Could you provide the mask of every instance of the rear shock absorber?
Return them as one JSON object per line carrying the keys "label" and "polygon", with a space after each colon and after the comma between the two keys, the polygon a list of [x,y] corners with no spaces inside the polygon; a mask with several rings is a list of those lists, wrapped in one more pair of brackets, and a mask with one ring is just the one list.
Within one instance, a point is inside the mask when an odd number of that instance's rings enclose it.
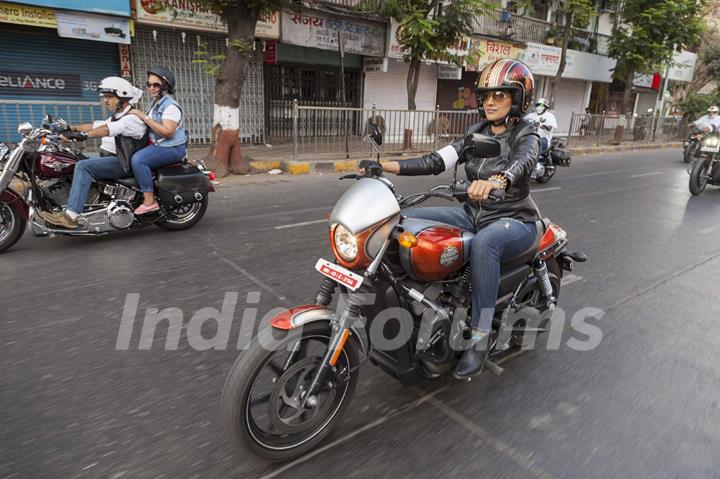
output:
{"label": "rear shock absorber", "polygon": [[338,285],[338,283],[328,278],[323,278],[323,281],[321,285],[316,294],[315,303],[317,305],[324,306],[328,306],[332,301],[335,290]]}
{"label": "rear shock absorber", "polygon": [[548,273],[547,264],[541,260],[537,260],[533,265],[534,274],[537,280],[542,294],[547,304],[556,304],[556,299],[553,294],[552,285]]}

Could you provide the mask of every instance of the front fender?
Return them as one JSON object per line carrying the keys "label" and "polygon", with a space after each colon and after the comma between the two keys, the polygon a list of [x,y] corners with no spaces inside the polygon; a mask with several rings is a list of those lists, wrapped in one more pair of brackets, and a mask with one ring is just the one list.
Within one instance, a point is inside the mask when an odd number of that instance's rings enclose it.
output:
{"label": "front fender", "polygon": [[[315,305],[303,305],[290,308],[274,316],[270,321],[270,325],[274,328],[284,330],[288,330],[301,327],[306,324],[321,321],[332,323],[335,318],[335,311],[325,306]],[[368,340],[365,330],[362,326],[352,325],[351,331],[360,344],[364,354],[368,353]]]}
{"label": "front fender", "polygon": [[17,210],[22,220],[27,221],[29,217],[29,209],[27,204],[21,195],[10,188],[6,188],[0,195],[0,201],[4,202],[7,204],[13,205]]}

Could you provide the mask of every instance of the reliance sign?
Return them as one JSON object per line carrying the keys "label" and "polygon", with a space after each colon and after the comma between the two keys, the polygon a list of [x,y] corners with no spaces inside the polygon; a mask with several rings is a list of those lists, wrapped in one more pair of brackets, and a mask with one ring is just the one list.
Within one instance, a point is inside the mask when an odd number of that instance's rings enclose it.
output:
{"label": "reliance sign", "polygon": [[79,75],[59,75],[43,73],[23,72],[12,72],[0,71],[0,95],[14,96],[41,96],[64,97],[78,97],[82,96],[81,80]]}

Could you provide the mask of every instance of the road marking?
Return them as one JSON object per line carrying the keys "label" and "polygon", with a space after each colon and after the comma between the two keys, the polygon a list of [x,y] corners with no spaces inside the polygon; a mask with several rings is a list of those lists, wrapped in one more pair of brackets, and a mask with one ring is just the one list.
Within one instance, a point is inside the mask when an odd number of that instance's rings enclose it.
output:
{"label": "road marking", "polygon": [[530,191],[531,193],[535,193],[549,191],[561,190],[563,188],[561,187],[550,187],[546,188],[536,189],[531,189]]}
{"label": "road marking", "polygon": [[657,171],[655,172],[653,172],[641,174],[631,175],[630,178],[637,178],[662,174],[665,172]]}
{"label": "road marking", "polygon": [[390,419],[401,414],[409,411],[418,407],[431,399],[436,395],[450,388],[454,384],[449,384],[445,386],[425,395],[414,401],[393,411],[385,416],[374,421],[334,441],[316,449],[309,453],[265,475],[260,477],[260,479],[269,479],[277,476],[327,451],[348,441],[358,435],[364,432],[374,428],[386,422]]}
{"label": "road marking", "polygon": [[699,233],[705,235],[710,234],[712,233],[720,230],[720,225],[713,225],[699,230]]}
{"label": "road marking", "polygon": [[581,175],[571,176],[565,176],[561,179],[566,180],[580,179],[600,176],[604,176],[622,173],[626,173],[630,172],[643,170],[647,170],[649,168],[646,166],[644,167],[640,167],[625,169],[607,171],[595,173]]}
{"label": "road marking", "polygon": [[283,225],[274,227],[275,230],[279,230],[284,229],[304,226],[309,225],[316,224],[324,222],[328,222],[328,219],[319,219],[321,220],[316,220],[298,223],[292,224]]}
{"label": "road marking", "polygon": [[583,277],[572,273],[565,275],[561,281],[561,285],[563,286],[567,286],[574,283],[581,281],[582,281]]}
{"label": "road marking", "polygon": [[503,454],[536,477],[543,479],[550,479],[554,477],[544,471],[534,463],[530,455],[522,453],[512,446],[495,437],[478,425],[474,423],[467,417],[459,413],[441,401],[431,397],[426,401],[440,411],[446,416],[465,428],[473,434],[479,437],[482,441],[486,442],[499,452]]}

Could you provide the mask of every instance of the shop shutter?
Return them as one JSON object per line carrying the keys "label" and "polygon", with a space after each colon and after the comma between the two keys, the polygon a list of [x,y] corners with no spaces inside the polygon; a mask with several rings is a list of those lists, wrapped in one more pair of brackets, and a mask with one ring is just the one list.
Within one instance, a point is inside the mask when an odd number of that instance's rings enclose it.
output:
{"label": "shop shutter", "polygon": [[[199,42],[205,42],[209,56],[226,53],[225,36],[202,32],[187,32],[184,39],[181,31],[158,28],[154,39],[152,29],[141,27],[136,29],[136,35],[131,46],[131,57],[135,82],[139,85],[144,85],[146,78],[145,73],[148,68],[154,65],[166,66],[175,74],[177,82],[176,98],[186,114],[186,125],[193,144],[204,144],[209,142],[213,117],[214,93],[214,78],[204,72],[203,64],[192,63],[195,52],[199,51]],[[246,143],[264,143],[264,131],[263,124],[264,116],[262,62],[262,53],[259,48],[254,55],[244,84],[240,102],[240,140]]]}

